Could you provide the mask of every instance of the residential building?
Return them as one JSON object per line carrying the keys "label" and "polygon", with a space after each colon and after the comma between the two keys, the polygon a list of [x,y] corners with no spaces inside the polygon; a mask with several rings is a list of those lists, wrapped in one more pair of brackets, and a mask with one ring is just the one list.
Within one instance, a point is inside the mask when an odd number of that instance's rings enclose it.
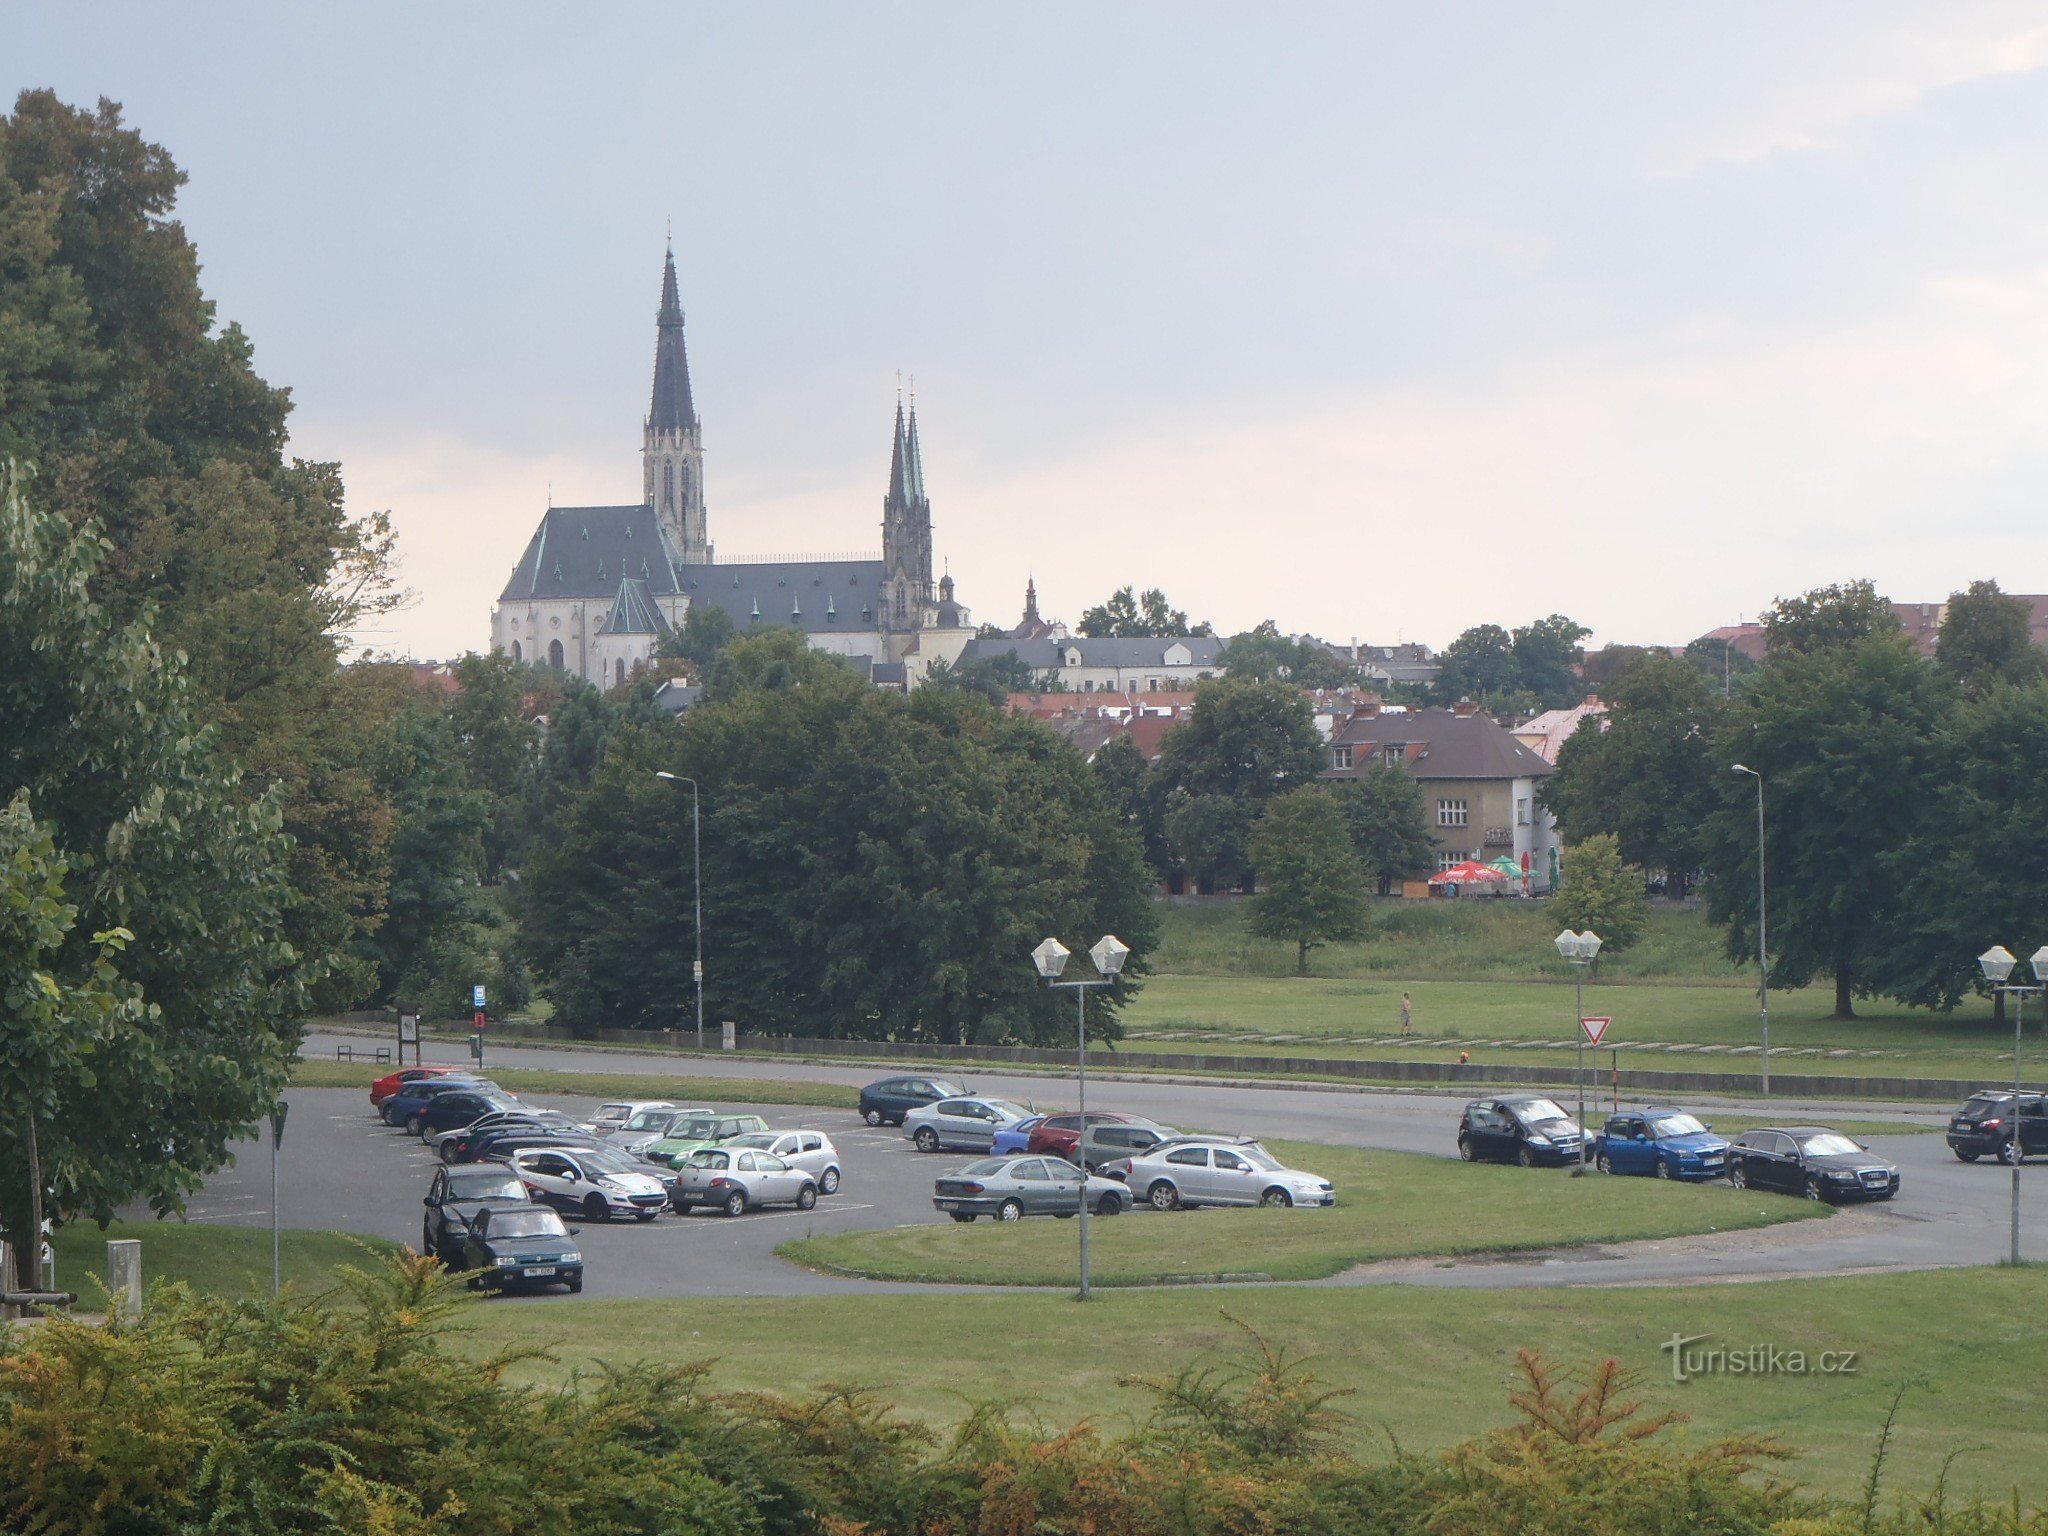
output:
{"label": "residential building", "polygon": [[961,666],[996,656],[1015,655],[1037,675],[1056,679],[1062,687],[1077,693],[1174,691],[1223,673],[1225,641],[1214,636],[1179,636],[1105,639],[1071,636],[1061,639],[974,638],[964,643],[954,664]]}
{"label": "residential building", "polygon": [[1595,730],[1604,729],[1605,706],[1596,697],[1589,697],[1579,704],[1567,709],[1544,711],[1510,730],[1514,738],[1554,765],[1565,742],[1590,719],[1596,721]]}
{"label": "residential building", "polygon": [[1431,833],[1437,842],[1439,870],[1469,859],[1490,862],[1506,854],[1529,870],[1538,888],[1547,887],[1557,836],[1554,818],[1538,803],[1537,788],[1554,770],[1550,762],[1471,704],[1413,710],[1375,705],[1362,707],[1333,735],[1325,778],[1338,781],[1365,776],[1375,765],[1388,764],[1408,773],[1420,786]]}

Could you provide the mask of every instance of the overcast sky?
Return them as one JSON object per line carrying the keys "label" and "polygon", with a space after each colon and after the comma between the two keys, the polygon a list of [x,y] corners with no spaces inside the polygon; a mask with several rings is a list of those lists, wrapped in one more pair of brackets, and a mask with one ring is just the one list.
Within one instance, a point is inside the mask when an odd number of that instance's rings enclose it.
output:
{"label": "overcast sky", "polygon": [[191,174],[181,208],[221,315],[250,331],[262,373],[294,391],[294,453],[343,463],[353,508],[393,511],[415,602],[376,641],[436,657],[485,644],[488,610],[547,502],[636,500],[665,225],[673,219],[714,540],[723,557],[876,549],[898,372],[915,376],[939,548],[978,620],[1014,623],[1030,571],[1047,615],[1072,619],[1118,584],[1154,585],[1227,633],[1268,617],[1339,640],[1446,642],[1467,625],[1570,613],[1607,642],[1681,641],[1811,585],[1868,575],[1894,597],[1931,601],[1984,574],[2017,591],[2048,591],[2048,92],[2048,18],[2038,4],[1130,4],[84,5],[14,1],[0,15],[0,83],[115,100]]}

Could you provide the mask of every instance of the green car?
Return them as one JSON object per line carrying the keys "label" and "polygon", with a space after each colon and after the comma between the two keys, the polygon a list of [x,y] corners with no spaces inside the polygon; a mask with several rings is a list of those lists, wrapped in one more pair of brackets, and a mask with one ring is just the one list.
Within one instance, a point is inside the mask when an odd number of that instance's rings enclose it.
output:
{"label": "green car", "polygon": [[766,1131],[770,1128],[761,1116],[749,1114],[707,1114],[680,1118],[671,1124],[667,1135],[646,1147],[640,1155],[651,1161],[673,1167],[679,1166],[698,1150],[741,1134]]}

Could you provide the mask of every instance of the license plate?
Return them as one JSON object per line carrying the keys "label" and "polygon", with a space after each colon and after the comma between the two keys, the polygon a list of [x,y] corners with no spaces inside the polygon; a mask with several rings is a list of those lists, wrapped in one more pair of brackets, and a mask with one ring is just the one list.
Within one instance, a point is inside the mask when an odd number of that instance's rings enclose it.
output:
{"label": "license plate", "polygon": [[555,1275],[557,1271],[555,1266],[536,1266],[523,1268],[522,1275],[529,1278],[550,1277]]}
{"label": "license plate", "polygon": [[936,1207],[943,1210],[951,1210],[959,1208],[961,1202],[949,1199],[940,1199],[935,1201]]}

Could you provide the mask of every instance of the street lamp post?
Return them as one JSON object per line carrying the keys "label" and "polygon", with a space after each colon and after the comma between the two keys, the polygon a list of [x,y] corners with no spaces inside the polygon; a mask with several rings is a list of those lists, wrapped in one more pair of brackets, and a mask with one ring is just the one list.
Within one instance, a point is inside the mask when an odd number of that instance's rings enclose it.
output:
{"label": "street lamp post", "polygon": [[1596,933],[1589,929],[1582,933],[1568,929],[1561,932],[1554,941],[1558,951],[1573,968],[1575,984],[1576,1038],[1577,1060],[1576,1072],[1578,1101],[1577,1118],[1582,1138],[1579,1156],[1571,1170],[1573,1178],[1583,1176],[1585,1169],[1586,1124],[1584,1063],[1585,1021],[1583,1006],[1583,983],[1585,972],[1595,961],[1603,941]]}
{"label": "street lamp post", "polygon": [[1978,957],[1979,967],[1995,993],[2011,995],[2014,1001],[2014,1096],[2011,1114],[2011,1140],[2009,1144],[2011,1175],[2010,1232],[2010,1262],[2016,1267],[2020,1262],[2020,1169],[2024,1151],[2020,1121],[2022,1016],[2024,996],[2048,991],[2048,945],[2041,946],[2029,959],[2037,984],[2007,984],[2017,963],[2015,957],[2002,946],[1994,946]]}
{"label": "street lamp post", "polygon": [[658,769],[655,776],[665,781],[688,784],[692,795],[693,873],[695,952],[693,967],[695,1002],[696,1044],[700,1052],[704,1047],[702,912],[701,881],[701,828],[699,786],[695,779]]}
{"label": "street lamp post", "polygon": [[1764,779],[1759,771],[1738,763],[1733,765],[1732,772],[1754,777],[1757,790],[1757,825],[1759,1004],[1761,1027],[1761,1092],[1768,1098],[1770,1091],[1766,888],[1765,875]]}
{"label": "street lamp post", "polygon": [[1104,935],[1088,952],[1100,975],[1093,979],[1060,980],[1071,952],[1055,938],[1048,937],[1031,952],[1034,965],[1049,986],[1075,989],[1077,1005],[1078,1151],[1080,1167],[1078,1194],[1080,1300],[1091,1298],[1090,1241],[1087,1158],[1085,997],[1087,988],[1114,985],[1130,949],[1113,935]]}

